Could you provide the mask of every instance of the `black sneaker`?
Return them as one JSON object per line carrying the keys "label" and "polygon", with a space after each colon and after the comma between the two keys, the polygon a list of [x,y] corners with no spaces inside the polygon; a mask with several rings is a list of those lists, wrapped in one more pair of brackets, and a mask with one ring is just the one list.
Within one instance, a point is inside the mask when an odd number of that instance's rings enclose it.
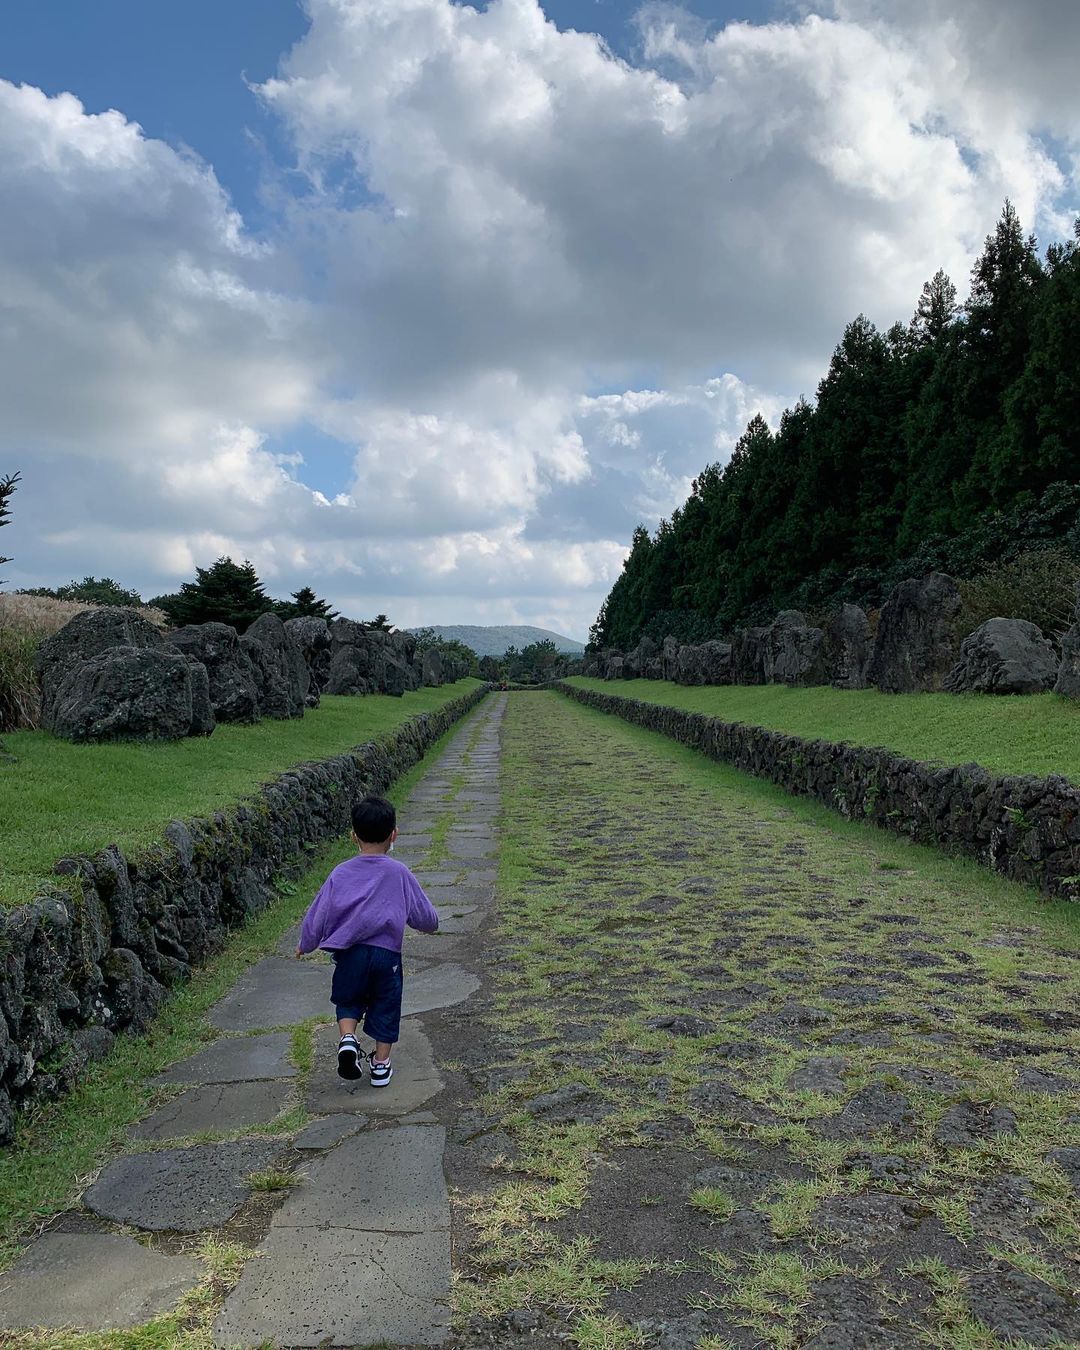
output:
{"label": "black sneaker", "polygon": [[383,1087],[390,1081],[393,1072],[392,1065],[389,1059],[384,1062],[376,1062],[372,1056],[369,1061],[369,1070],[372,1087]]}
{"label": "black sneaker", "polygon": [[337,1070],[339,1077],[349,1080],[356,1080],[362,1077],[361,1059],[363,1058],[357,1042],[355,1036],[348,1034],[341,1038],[338,1049],[338,1065]]}

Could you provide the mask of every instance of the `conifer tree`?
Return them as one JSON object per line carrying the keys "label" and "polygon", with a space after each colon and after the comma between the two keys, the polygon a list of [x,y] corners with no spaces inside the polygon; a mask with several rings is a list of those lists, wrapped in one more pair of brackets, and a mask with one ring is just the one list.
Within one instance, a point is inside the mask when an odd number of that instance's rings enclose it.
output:
{"label": "conifer tree", "polygon": [[175,596],[159,597],[158,602],[176,626],[214,622],[228,624],[242,633],[262,614],[274,609],[273,603],[266,594],[251,562],[235,563],[230,556],[220,558],[209,568],[196,568],[196,581],[183,584]]}
{"label": "conifer tree", "polygon": [[[10,499],[15,490],[20,478],[20,473],[6,475],[0,479],[0,527],[8,523],[10,515]],[[0,567],[13,559],[9,557],[0,556]]]}

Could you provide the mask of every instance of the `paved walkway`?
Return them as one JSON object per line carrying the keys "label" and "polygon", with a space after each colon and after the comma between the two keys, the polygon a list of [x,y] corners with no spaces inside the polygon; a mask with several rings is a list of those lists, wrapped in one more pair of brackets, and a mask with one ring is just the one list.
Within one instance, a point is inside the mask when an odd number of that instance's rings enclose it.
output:
{"label": "paved walkway", "polygon": [[[328,1019],[329,967],[324,958],[295,961],[296,929],[285,935],[276,952],[251,967],[208,1017],[220,1037],[161,1076],[161,1083],[182,1089],[132,1130],[132,1149],[106,1166],[84,1196],[84,1204],[39,1239],[0,1282],[0,1329],[43,1327],[107,1331],[140,1324],[170,1309],[203,1278],[200,1263],[186,1252],[200,1233],[242,1240],[263,1254],[249,1261],[214,1326],[216,1345],[295,1347],[441,1343],[449,1333],[450,1213],[442,1162],[445,1132],[428,1107],[445,1086],[425,1031],[424,1014],[461,1003],[476,992],[480,980],[455,957],[455,935],[477,929],[493,899],[499,729],[506,696],[489,699],[466,720],[407,802],[398,804],[403,829],[395,853],[413,868],[442,916],[440,934],[407,937],[404,1028],[391,1083],[384,1089],[344,1082],[336,1076],[336,1025]],[[311,1119],[291,1135],[251,1133],[300,1106]],[[296,1038],[314,1027],[314,1065],[300,1074],[292,1054]],[[209,1131],[219,1138],[197,1143]]]}

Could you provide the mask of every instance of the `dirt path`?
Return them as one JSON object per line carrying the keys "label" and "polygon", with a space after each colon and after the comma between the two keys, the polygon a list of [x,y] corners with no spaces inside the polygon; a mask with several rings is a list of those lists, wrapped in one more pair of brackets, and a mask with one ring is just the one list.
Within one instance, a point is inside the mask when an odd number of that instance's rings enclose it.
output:
{"label": "dirt path", "polygon": [[[511,698],[503,730],[504,932],[494,960],[494,1002],[466,1064],[482,1097],[458,1125],[448,1159],[465,1183],[458,1197],[461,1345],[514,1344],[527,1332],[534,1346],[572,1337],[584,1348],[757,1346],[872,1347],[1080,1344],[1077,1187],[1080,1185],[1080,959],[1033,918],[1034,893],[1013,890],[1012,908],[977,869],[914,853],[895,841],[829,824],[772,791],[617,721],[545,694]],[[484,1185],[453,1152],[483,1159],[494,1179]]]}

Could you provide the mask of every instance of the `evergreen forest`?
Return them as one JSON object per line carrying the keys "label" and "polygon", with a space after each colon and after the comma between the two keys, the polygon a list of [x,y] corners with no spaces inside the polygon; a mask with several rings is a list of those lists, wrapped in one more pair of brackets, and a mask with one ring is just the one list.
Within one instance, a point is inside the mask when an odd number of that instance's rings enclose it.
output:
{"label": "evergreen forest", "polygon": [[1006,565],[1038,578],[1049,561],[1080,559],[1080,219],[1071,240],[1040,253],[1034,236],[1026,236],[1014,207],[1008,201],[972,270],[969,295],[961,305],[954,284],[942,270],[924,285],[912,319],[881,332],[862,314],[848,325],[811,404],[803,399],[785,411],[775,432],[759,414],[751,420],[726,464],[711,463],[697,476],[689,499],[654,531],[638,526],[626,562],[591,631],[591,647],[632,648],[642,635],[699,641],[767,620],[788,606],[816,615],[846,600],[875,610],[899,580],[935,569],[974,579]]}

